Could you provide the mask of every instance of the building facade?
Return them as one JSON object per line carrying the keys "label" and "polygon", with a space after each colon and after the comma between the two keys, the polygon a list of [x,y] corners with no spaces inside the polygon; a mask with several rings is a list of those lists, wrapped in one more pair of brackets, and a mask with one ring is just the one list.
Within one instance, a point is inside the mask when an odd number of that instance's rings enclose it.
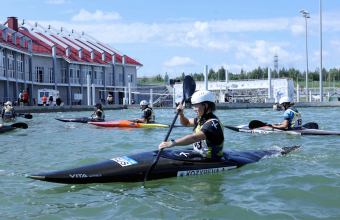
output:
{"label": "building facade", "polygon": [[114,100],[114,104],[123,104],[123,101],[126,96],[126,91],[129,85],[133,88],[137,88],[137,70],[143,65],[135,60],[113,48],[88,35],[83,32],[79,33],[74,30],[68,31],[63,28],[57,29],[51,26],[45,27],[37,23],[31,24],[24,20],[20,25],[16,17],[9,17],[5,23],[0,25],[0,104],[9,100],[14,102],[18,100],[19,90],[25,90],[28,92],[30,105],[37,105],[38,89],[51,89],[58,90],[60,96],[64,103],[70,105],[74,104],[89,105],[100,102],[107,99],[108,94],[113,95]]}

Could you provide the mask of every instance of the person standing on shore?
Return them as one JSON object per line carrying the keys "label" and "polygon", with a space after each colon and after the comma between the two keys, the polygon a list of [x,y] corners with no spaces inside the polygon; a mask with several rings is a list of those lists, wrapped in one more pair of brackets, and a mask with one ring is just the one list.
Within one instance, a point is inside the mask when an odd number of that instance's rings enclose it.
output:
{"label": "person standing on shore", "polygon": [[24,96],[21,89],[20,91],[18,99],[19,97],[19,104],[20,106],[24,106],[23,99]]}
{"label": "person standing on shore", "polygon": [[49,100],[49,106],[53,106],[53,97],[54,96],[50,95]]}
{"label": "person standing on shore", "polygon": [[23,104],[26,106],[28,106],[28,101],[29,97],[28,92],[27,94],[25,90],[23,90]]}
{"label": "person standing on shore", "polygon": [[45,95],[42,97],[43,105],[46,106],[47,97]]}
{"label": "person standing on shore", "polygon": [[60,96],[58,94],[56,101],[56,105],[59,106],[60,106],[61,102],[62,102]]}

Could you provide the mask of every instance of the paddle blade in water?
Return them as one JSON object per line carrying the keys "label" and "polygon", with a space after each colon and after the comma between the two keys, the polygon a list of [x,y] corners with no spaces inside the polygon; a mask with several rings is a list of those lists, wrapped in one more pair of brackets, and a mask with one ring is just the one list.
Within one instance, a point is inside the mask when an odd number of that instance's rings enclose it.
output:
{"label": "paddle blade in water", "polygon": [[27,119],[32,119],[34,117],[32,115],[29,114],[22,116]]}
{"label": "paddle blade in water", "polygon": [[268,124],[261,121],[255,120],[251,121],[249,124],[249,128],[252,129],[253,129],[266,126]]}
{"label": "paddle blade in water", "polygon": [[16,123],[9,126],[11,126],[12,127],[26,129],[28,128],[28,125],[25,123]]}
{"label": "paddle blade in water", "polygon": [[319,129],[319,127],[317,123],[311,122],[309,123],[307,123],[301,127],[303,127],[309,129]]}

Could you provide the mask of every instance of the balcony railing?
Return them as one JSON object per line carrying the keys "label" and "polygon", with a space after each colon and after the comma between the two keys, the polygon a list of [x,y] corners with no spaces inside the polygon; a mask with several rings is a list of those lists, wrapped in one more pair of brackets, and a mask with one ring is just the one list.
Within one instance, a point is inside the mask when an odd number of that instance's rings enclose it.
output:
{"label": "balcony railing", "polygon": [[8,77],[6,75],[5,68],[1,67],[0,68],[0,77]]}
{"label": "balcony railing", "polygon": [[14,70],[10,69],[8,69],[8,74],[9,78],[15,78]]}
{"label": "balcony railing", "polygon": [[103,80],[101,79],[94,79],[94,84],[97,85],[103,85]]}
{"label": "balcony railing", "polygon": [[70,83],[73,84],[80,84],[80,79],[78,78],[70,78]]}
{"label": "balcony railing", "polygon": [[24,80],[24,73],[20,71],[17,72],[18,76],[18,79],[23,80]]}

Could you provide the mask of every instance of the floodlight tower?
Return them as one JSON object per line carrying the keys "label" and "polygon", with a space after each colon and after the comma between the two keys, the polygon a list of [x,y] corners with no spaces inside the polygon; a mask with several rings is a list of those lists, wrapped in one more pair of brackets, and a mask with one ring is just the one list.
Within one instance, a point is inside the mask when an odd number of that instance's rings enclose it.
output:
{"label": "floodlight tower", "polygon": [[309,102],[308,93],[309,95],[308,86],[308,55],[307,38],[307,18],[310,18],[310,14],[306,11],[302,10],[300,10],[300,13],[302,13],[304,18],[305,18],[306,30],[306,35],[305,33],[306,41],[306,101]]}
{"label": "floodlight tower", "polygon": [[[277,75],[279,73],[278,70],[278,56],[277,51],[275,51],[274,58],[274,70],[275,68]],[[279,79],[279,74],[278,77]]]}

